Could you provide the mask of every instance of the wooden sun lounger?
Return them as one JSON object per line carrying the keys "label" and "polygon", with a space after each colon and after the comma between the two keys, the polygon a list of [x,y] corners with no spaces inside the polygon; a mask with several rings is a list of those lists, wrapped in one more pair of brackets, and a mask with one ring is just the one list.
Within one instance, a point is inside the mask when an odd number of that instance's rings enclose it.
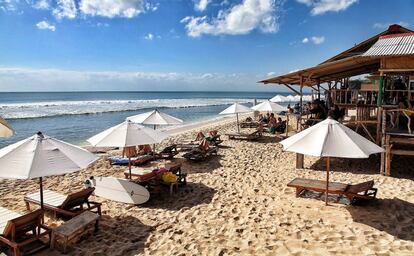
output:
{"label": "wooden sun lounger", "polygon": [[[50,242],[50,229],[42,224],[43,220],[43,211],[39,209],[33,212],[23,215],[16,213],[4,208],[0,207],[0,218],[3,222],[4,218],[9,218],[0,231],[0,245],[4,245],[10,248],[13,254],[14,255],[19,256],[25,254],[33,254],[48,247]],[[46,243],[42,237],[49,236],[49,238]]]}
{"label": "wooden sun lounger", "polygon": [[259,127],[260,123],[255,121],[243,121],[245,122],[241,122],[240,125],[241,128],[255,128]]}
{"label": "wooden sun lounger", "polygon": [[[89,201],[89,198],[92,194],[95,188],[89,188],[67,195],[67,196],[53,191],[47,190],[44,191],[44,209],[51,211],[55,214],[57,218],[59,214],[70,218],[75,216],[87,210],[92,211],[93,209],[95,213],[101,215],[101,203]],[[24,196],[26,204],[27,209],[30,210],[30,204],[40,205],[40,196],[39,192]]]}
{"label": "wooden sun lounger", "polygon": [[261,132],[257,131],[255,131],[251,133],[229,133],[225,134],[230,138],[228,139],[248,140],[255,140],[259,139],[262,135]]}
{"label": "wooden sun lounger", "polygon": [[[340,196],[344,196],[348,198],[351,204],[355,202],[355,200],[360,199],[376,199],[377,188],[373,188],[374,184],[373,180],[370,181],[364,182],[354,185],[336,182],[329,182],[328,193],[331,194],[336,194]],[[300,196],[305,190],[320,192],[326,192],[326,181],[309,179],[295,178],[286,186],[296,188],[296,196]]]}
{"label": "wooden sun lounger", "polygon": [[168,146],[163,149],[163,150],[156,154],[156,157],[160,159],[171,159],[179,153],[177,149],[177,145],[173,144],[175,145]]}
{"label": "wooden sun lounger", "polygon": [[212,147],[207,150],[203,150],[199,148],[192,150],[183,155],[184,158],[191,161],[202,161],[213,155],[217,155],[217,147]]}

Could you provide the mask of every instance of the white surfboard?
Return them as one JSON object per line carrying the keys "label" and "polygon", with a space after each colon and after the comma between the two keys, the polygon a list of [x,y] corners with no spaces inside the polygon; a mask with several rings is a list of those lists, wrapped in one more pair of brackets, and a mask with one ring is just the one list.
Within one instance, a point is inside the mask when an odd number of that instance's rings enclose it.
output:
{"label": "white surfboard", "polygon": [[126,179],[122,179],[113,177],[94,177],[94,179],[90,180],[93,187],[95,187],[94,195],[101,197],[111,200],[129,204],[142,204],[148,201],[150,197],[149,191],[144,187],[130,181]]}

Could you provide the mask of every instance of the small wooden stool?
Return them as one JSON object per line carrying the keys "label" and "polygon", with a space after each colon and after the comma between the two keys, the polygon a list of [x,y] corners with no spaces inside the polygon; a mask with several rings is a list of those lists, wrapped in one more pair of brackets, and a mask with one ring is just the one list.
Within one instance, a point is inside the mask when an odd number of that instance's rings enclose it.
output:
{"label": "small wooden stool", "polygon": [[89,211],[86,211],[76,216],[64,223],[58,227],[52,229],[52,233],[50,247],[52,249],[55,247],[56,237],[59,236],[63,237],[64,242],[63,247],[63,253],[66,253],[68,241],[74,238],[81,230],[85,230],[91,223],[95,222],[95,232],[98,230],[99,216],[98,214],[93,213]]}

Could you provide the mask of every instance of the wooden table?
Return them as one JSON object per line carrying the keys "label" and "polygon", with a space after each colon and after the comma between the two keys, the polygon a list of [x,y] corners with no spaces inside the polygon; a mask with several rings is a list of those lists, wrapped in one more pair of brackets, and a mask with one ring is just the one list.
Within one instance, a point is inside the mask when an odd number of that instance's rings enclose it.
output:
{"label": "wooden table", "polygon": [[81,231],[86,229],[91,223],[95,222],[95,231],[99,230],[98,229],[99,215],[88,211],[86,211],[76,216],[56,228],[52,229],[52,234],[50,246],[51,250],[55,247],[56,237],[59,236],[63,237],[64,242],[63,247],[63,253],[66,253],[68,241],[72,239]]}

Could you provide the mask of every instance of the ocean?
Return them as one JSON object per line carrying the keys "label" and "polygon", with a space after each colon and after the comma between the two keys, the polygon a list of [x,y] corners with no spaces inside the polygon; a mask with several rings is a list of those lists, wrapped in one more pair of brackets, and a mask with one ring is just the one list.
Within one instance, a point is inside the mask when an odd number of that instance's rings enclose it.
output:
{"label": "ocean", "polygon": [[184,120],[184,124],[188,124],[218,117],[218,113],[236,101],[251,106],[256,98],[259,102],[277,95],[281,105],[297,102],[297,97],[284,92],[275,93],[269,92],[7,92],[0,95],[0,115],[8,121],[17,133],[10,138],[0,138],[0,148],[28,137],[40,131],[48,135],[74,144],[85,145],[86,139],[101,131],[124,121],[127,117],[152,110],[156,108],[163,112]]}

